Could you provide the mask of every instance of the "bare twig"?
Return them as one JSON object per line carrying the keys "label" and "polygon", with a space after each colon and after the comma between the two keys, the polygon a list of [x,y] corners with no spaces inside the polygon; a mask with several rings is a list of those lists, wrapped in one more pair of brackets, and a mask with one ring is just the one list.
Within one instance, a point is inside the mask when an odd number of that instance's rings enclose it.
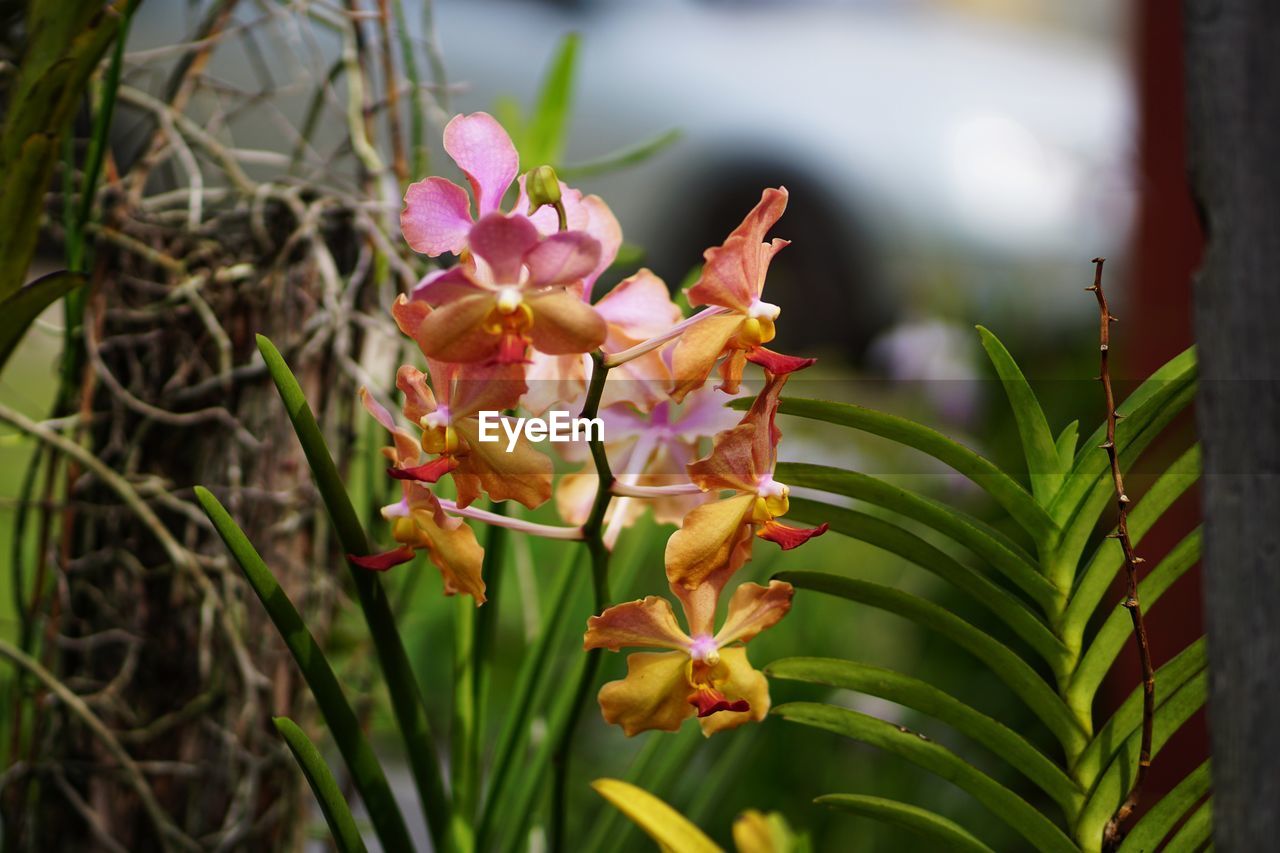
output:
{"label": "bare twig", "polygon": [[1127,525],[1130,500],[1125,490],[1115,439],[1117,412],[1109,365],[1110,324],[1119,321],[1110,311],[1102,286],[1103,258],[1094,258],[1095,276],[1093,284],[1085,289],[1095,294],[1098,303],[1100,320],[1100,376],[1106,403],[1106,439],[1101,447],[1107,452],[1117,500],[1118,519],[1115,533],[1110,535],[1119,541],[1123,554],[1127,585],[1127,592],[1123,605],[1130,613],[1143,676],[1143,706],[1140,753],[1136,776],[1127,797],[1105,827],[1103,841],[1105,850],[1114,850],[1123,837],[1120,827],[1134,812],[1151,763],[1155,692],[1155,680],[1149,644],[1137,589],[1137,567],[1143,560],[1135,554]]}

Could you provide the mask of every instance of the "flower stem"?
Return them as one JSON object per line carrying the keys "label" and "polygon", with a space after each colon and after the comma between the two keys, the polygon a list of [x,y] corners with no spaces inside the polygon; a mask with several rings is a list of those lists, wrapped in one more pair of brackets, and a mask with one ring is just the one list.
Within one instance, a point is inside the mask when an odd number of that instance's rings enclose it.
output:
{"label": "flower stem", "polygon": [[583,529],[578,527],[566,527],[536,523],[473,507],[460,507],[452,500],[440,498],[439,502],[448,514],[482,521],[491,525],[545,538],[577,541],[583,539]]}
{"label": "flower stem", "polygon": [[729,313],[731,309],[717,306],[705,308],[682,321],[663,333],[624,350],[601,357],[592,356],[607,368],[615,367],[639,357],[660,347],[680,336],[686,329],[695,323],[713,316]]}
{"label": "flower stem", "polygon": [[619,480],[614,482],[612,489],[613,495],[638,498],[657,498],[671,496],[698,494],[703,491],[700,487],[692,483],[675,484],[659,486],[649,486],[625,483]]}
{"label": "flower stem", "polygon": [[[559,735],[552,757],[553,780],[551,798],[550,849],[555,853],[566,850],[565,825],[567,808],[568,753],[585,704],[593,686],[599,669],[601,649],[586,651],[586,661],[575,689],[567,719]],[[601,437],[596,437],[588,444],[599,479],[599,485],[589,516],[582,528],[582,535],[590,558],[594,600],[593,614],[602,612],[608,604],[608,568],[610,553],[603,540],[604,519],[612,498],[612,488],[615,482]],[[593,369],[581,417],[594,418],[597,414],[609,366],[602,353],[592,353]]]}

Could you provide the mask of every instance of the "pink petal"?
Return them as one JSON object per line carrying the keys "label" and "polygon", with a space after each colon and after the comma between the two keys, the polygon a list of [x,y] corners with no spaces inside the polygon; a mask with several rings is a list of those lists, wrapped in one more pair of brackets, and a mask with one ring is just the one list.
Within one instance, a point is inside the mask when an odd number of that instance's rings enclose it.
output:
{"label": "pink petal", "polygon": [[540,241],[525,254],[524,262],[530,271],[529,286],[573,283],[593,272],[600,258],[600,244],[596,239],[582,232],[569,231],[554,234]]}
{"label": "pink petal", "polygon": [[592,287],[601,274],[614,262],[622,242],[622,231],[619,223],[606,203],[595,194],[582,199],[582,206],[589,214],[585,231],[599,242],[601,246],[599,260],[593,271],[584,278],[585,292],[584,299],[590,301]]}
{"label": "pink petal", "polygon": [[476,197],[478,216],[482,217],[497,210],[505,193],[518,173],[518,155],[507,133],[493,117],[483,111],[471,114],[455,116],[446,126],[444,132],[444,148],[466,175]]}
{"label": "pink petal", "polygon": [[472,279],[467,268],[461,264],[446,269],[434,271],[422,279],[412,292],[411,297],[413,301],[425,302],[434,307],[443,305],[469,295],[475,294],[481,290]]}
{"label": "pink petal", "polygon": [[445,456],[425,464],[409,468],[389,467],[387,472],[391,477],[400,480],[409,480],[417,482],[434,483],[438,481],[440,477],[456,468],[458,464],[457,460],[451,456]]}
{"label": "pink petal", "polygon": [[518,215],[506,216],[499,213],[491,213],[479,220],[472,228],[468,238],[471,250],[489,265],[494,282],[501,285],[514,285],[519,281],[525,255],[538,243],[539,235],[535,226],[527,218]]}
{"label": "pink petal", "polygon": [[804,529],[787,526],[771,520],[765,524],[758,535],[762,538],[774,542],[780,546],[782,550],[790,550],[800,546],[810,539],[823,534],[828,530],[829,525],[824,523],[815,528]]}
{"label": "pink petal", "polygon": [[402,231],[407,242],[414,251],[434,257],[446,252],[459,253],[466,244],[467,233],[471,226],[470,201],[465,190],[444,178],[432,177],[410,185],[406,192],[401,217]]}
{"label": "pink petal", "polygon": [[643,268],[620,283],[594,305],[606,322],[621,329],[627,337],[639,342],[666,332],[681,319],[680,309],[672,301],[666,284],[649,269]]}
{"label": "pink petal", "polygon": [[763,347],[758,346],[751,349],[746,356],[747,360],[760,366],[775,376],[785,375],[808,367],[815,363],[817,359],[791,356],[776,352]]}
{"label": "pink petal", "polygon": [[406,546],[377,554],[363,556],[351,554],[347,555],[348,560],[356,566],[373,571],[385,571],[397,565],[405,563],[413,559],[415,553],[413,548]]}

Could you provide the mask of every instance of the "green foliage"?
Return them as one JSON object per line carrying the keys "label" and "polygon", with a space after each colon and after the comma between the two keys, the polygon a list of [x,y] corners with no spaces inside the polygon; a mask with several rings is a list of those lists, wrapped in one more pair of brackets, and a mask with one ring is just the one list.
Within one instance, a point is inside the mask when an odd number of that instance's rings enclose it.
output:
{"label": "green foliage", "polygon": [[66,271],[61,271],[46,275],[27,284],[9,295],[0,297],[0,370],[4,366],[29,326],[46,307],[84,283],[84,276]]}
{"label": "green foliage", "polygon": [[348,805],[342,795],[337,783],[314,744],[294,722],[286,717],[275,717],[272,722],[289,747],[316,797],[339,853],[363,853],[366,849]]}
{"label": "green foliage", "polygon": [[[871,433],[932,456],[981,486],[1036,543],[1033,555],[992,525],[940,502],[868,475],[817,465],[779,464],[778,480],[864,503],[875,515],[822,500],[794,499],[792,515],[805,522],[829,521],[833,530],[894,554],[942,578],[984,609],[1012,636],[1004,641],[959,612],[915,594],[851,577],[821,572],[782,572],[776,576],[803,590],[823,592],[905,617],[980,661],[1045,726],[1053,746],[1047,749],[1033,731],[1016,731],[959,698],[916,677],[859,662],[819,658],[786,658],[767,666],[769,676],[862,693],[902,705],[972,741],[1048,795],[1049,810],[1038,796],[1026,799],[957,753],[899,725],[829,703],[805,701],[783,703],[772,712],[785,719],[874,745],[956,784],[1038,850],[1101,851],[1105,827],[1134,785],[1142,737],[1143,692],[1141,684],[1109,719],[1098,719],[1094,707],[1097,690],[1120,652],[1134,642],[1129,612],[1115,605],[1091,634],[1099,606],[1124,563],[1117,541],[1097,536],[1100,521],[1112,526],[1115,497],[1100,427],[1081,444],[1077,422],[1068,423],[1054,439],[1043,409],[1013,358],[991,331],[978,329],[1012,408],[1030,485],[941,433],[903,418],[853,405],[784,398],[779,412]],[[1147,450],[1195,395],[1195,353],[1190,349],[1163,366],[1120,404],[1116,440],[1122,466],[1131,466]],[[1196,771],[1137,824],[1123,850],[1150,850],[1186,817],[1169,849],[1194,849],[1208,838],[1211,816],[1208,801],[1208,766]],[[1156,672],[1153,754],[1204,704],[1207,680],[1203,638],[1189,645]],[[821,803],[916,831],[952,849],[987,850],[989,846],[967,830],[918,806],[856,793],[820,796]],[[1171,460],[1129,513],[1129,532],[1137,543],[1200,476],[1199,448],[1193,444]],[[1139,598],[1147,612],[1200,557],[1199,530],[1190,532],[1139,584]]]}

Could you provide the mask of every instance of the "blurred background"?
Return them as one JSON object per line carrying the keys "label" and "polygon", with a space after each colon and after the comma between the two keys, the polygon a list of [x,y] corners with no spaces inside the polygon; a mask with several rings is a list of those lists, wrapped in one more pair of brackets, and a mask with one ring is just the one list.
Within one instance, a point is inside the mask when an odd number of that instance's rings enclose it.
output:
{"label": "blurred background", "polygon": [[[1123,321],[1117,346],[1121,379],[1144,375],[1190,342],[1186,287],[1200,244],[1182,177],[1181,76],[1176,14],[1155,2],[1019,0],[441,0],[404,3],[408,30],[428,55],[431,173],[460,179],[438,145],[442,123],[452,113],[488,109],[513,128],[531,108],[557,45],[570,32],[580,36],[567,146],[556,163],[567,182],[606,198],[622,225],[627,244],[606,285],[645,264],[677,289],[752,206],[764,186],[786,185],[792,201],[775,233],[793,241],[773,265],[768,297],[782,306],[778,348],[823,357],[816,379],[797,381],[796,395],[849,399],[919,417],[1010,467],[1019,465],[1015,431],[971,327],[980,322],[1000,335],[1040,393],[1054,431],[1076,417],[1088,428],[1101,418],[1095,373],[1096,308],[1084,292],[1094,255],[1108,257],[1109,292]],[[343,57],[344,37],[282,10],[286,4],[143,0],[128,43],[127,85],[159,97],[184,54],[174,50],[214,21],[227,36],[209,55],[188,113],[235,146],[255,181],[357,180],[339,79],[319,101],[310,94]],[[742,808],[780,809],[823,850],[912,850],[912,835],[810,806],[812,796],[832,790],[870,791],[926,805],[1015,850],[1017,843],[958,790],[885,754],[775,720],[712,740],[650,733],[628,742],[589,713],[582,776],[621,775],[633,761],[678,749],[683,757],[664,795],[722,842]],[[786,624],[751,645],[757,664],[792,653],[851,657],[915,673],[1017,728],[1019,711],[986,672],[892,615],[816,597],[800,601]],[[438,730],[448,731],[452,604],[441,599],[434,572],[390,575],[396,606]],[[812,426],[784,424],[783,458],[854,466],[991,514],[961,483],[871,441],[852,445]],[[947,599],[943,584],[875,549],[832,535],[781,558],[759,548],[748,579],[761,580],[779,568],[828,567]],[[505,586],[523,603],[502,608],[495,695],[514,678],[520,652],[541,621],[548,567],[565,563],[552,545],[519,545]],[[0,376],[0,402],[42,418],[54,403],[62,317],[51,310]],[[345,678],[367,690],[367,712],[381,731],[391,726],[357,613],[332,589],[317,598]],[[32,448],[7,436],[0,449],[0,552],[30,563],[40,546],[20,536],[19,495]],[[121,104],[111,139],[122,172],[144,155],[155,122],[137,99]],[[619,548],[634,553],[634,596],[661,589],[660,535],[647,523],[625,535]],[[1190,581],[1156,616],[1157,655],[1200,633]],[[616,837],[616,850],[645,844],[593,804],[574,819],[597,839]],[[17,636],[29,575],[0,589],[0,633]],[[191,187],[179,169],[154,169],[144,187],[151,196]],[[297,583],[342,584],[321,548]],[[850,695],[854,707],[911,725],[910,712]],[[1180,762],[1167,775],[1176,781],[1205,746],[1192,726]],[[373,216],[395,211],[395,189],[369,199]],[[774,702],[814,692],[778,682]],[[986,614],[957,599],[947,603],[982,625]],[[1156,529],[1149,559],[1176,540]],[[634,165],[605,164],[618,151],[636,153]],[[563,656],[573,655],[576,624],[564,632]],[[414,813],[406,771],[399,769],[407,813]],[[1126,661],[1115,674],[1123,686],[1137,677]],[[1168,525],[1173,531],[1196,512],[1189,504]],[[349,438],[356,455],[370,445],[359,431]],[[381,496],[369,485],[360,500],[372,508]],[[338,258],[343,274],[359,263]]]}

